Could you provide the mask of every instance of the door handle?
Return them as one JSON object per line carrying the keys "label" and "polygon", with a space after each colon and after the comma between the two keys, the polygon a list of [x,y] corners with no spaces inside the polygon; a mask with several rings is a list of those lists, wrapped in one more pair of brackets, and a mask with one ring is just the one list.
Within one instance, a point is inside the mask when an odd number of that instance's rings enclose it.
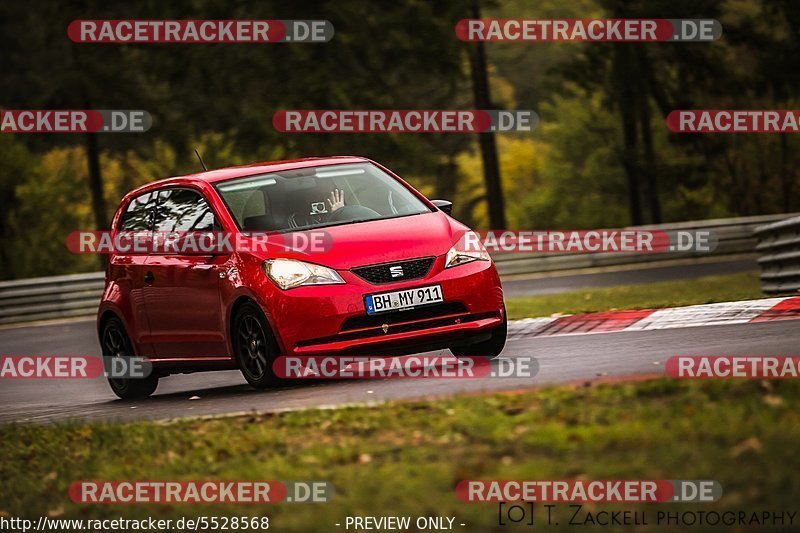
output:
{"label": "door handle", "polygon": [[144,282],[147,283],[153,283],[155,279],[155,277],[152,271],[147,271],[144,277]]}
{"label": "door handle", "polygon": [[216,265],[212,264],[196,264],[192,266],[192,269],[197,270],[206,271],[210,270],[215,269]]}

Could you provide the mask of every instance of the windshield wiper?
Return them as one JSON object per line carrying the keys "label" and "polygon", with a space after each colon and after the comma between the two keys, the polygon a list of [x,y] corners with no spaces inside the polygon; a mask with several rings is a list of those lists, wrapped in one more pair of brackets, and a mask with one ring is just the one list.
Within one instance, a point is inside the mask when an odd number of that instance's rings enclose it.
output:
{"label": "windshield wiper", "polygon": [[349,225],[357,223],[382,220],[387,220],[424,214],[428,212],[421,212],[417,213],[410,213],[396,216],[372,218],[363,218],[347,221],[326,223],[305,227],[289,228],[279,231],[279,233],[285,233],[299,231],[309,231],[329,227],[345,225]]}

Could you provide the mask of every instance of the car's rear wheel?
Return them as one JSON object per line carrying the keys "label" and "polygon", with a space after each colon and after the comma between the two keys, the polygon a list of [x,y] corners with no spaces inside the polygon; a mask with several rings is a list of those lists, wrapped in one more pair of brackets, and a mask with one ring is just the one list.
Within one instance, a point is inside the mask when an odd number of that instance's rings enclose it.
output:
{"label": "car's rear wheel", "polygon": [[507,316],[504,307],[503,312],[503,321],[501,325],[492,330],[490,338],[484,341],[464,346],[451,347],[451,352],[457,356],[483,356],[490,360],[498,357],[504,348],[507,337]]}
{"label": "car's rear wheel", "polygon": [[272,365],[277,355],[277,346],[262,311],[255,303],[247,302],[238,309],[233,322],[232,339],[237,361],[244,377],[251,386],[261,389],[275,385],[277,381]]}
{"label": "car's rear wheel", "polygon": [[[118,318],[112,317],[105,322],[102,332],[102,351],[104,358],[121,357],[133,357],[135,354],[128,336],[122,323]],[[132,399],[150,396],[156,390],[159,380],[158,375],[152,374],[143,378],[108,378],[108,382],[112,390],[120,399]]]}

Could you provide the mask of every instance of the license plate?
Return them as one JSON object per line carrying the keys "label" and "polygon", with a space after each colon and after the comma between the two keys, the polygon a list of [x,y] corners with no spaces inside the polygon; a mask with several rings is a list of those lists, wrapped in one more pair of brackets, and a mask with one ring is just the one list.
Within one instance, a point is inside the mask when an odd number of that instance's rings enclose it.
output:
{"label": "license plate", "polygon": [[435,303],[443,302],[442,290],[440,285],[434,285],[425,287],[390,292],[370,295],[365,296],[365,303],[367,314],[376,314],[385,312],[402,310]]}

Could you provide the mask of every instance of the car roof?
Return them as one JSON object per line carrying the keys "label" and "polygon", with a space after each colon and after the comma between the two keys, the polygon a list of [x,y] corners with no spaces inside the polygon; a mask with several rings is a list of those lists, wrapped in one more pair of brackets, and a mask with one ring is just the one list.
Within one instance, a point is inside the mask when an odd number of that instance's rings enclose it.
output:
{"label": "car roof", "polygon": [[240,166],[230,167],[159,180],[155,183],[165,185],[174,180],[184,182],[191,180],[213,183],[234,178],[255,175],[263,173],[275,172],[319,166],[350,163],[369,162],[367,158],[355,156],[332,156],[328,157],[311,157],[296,159],[254,163]]}

